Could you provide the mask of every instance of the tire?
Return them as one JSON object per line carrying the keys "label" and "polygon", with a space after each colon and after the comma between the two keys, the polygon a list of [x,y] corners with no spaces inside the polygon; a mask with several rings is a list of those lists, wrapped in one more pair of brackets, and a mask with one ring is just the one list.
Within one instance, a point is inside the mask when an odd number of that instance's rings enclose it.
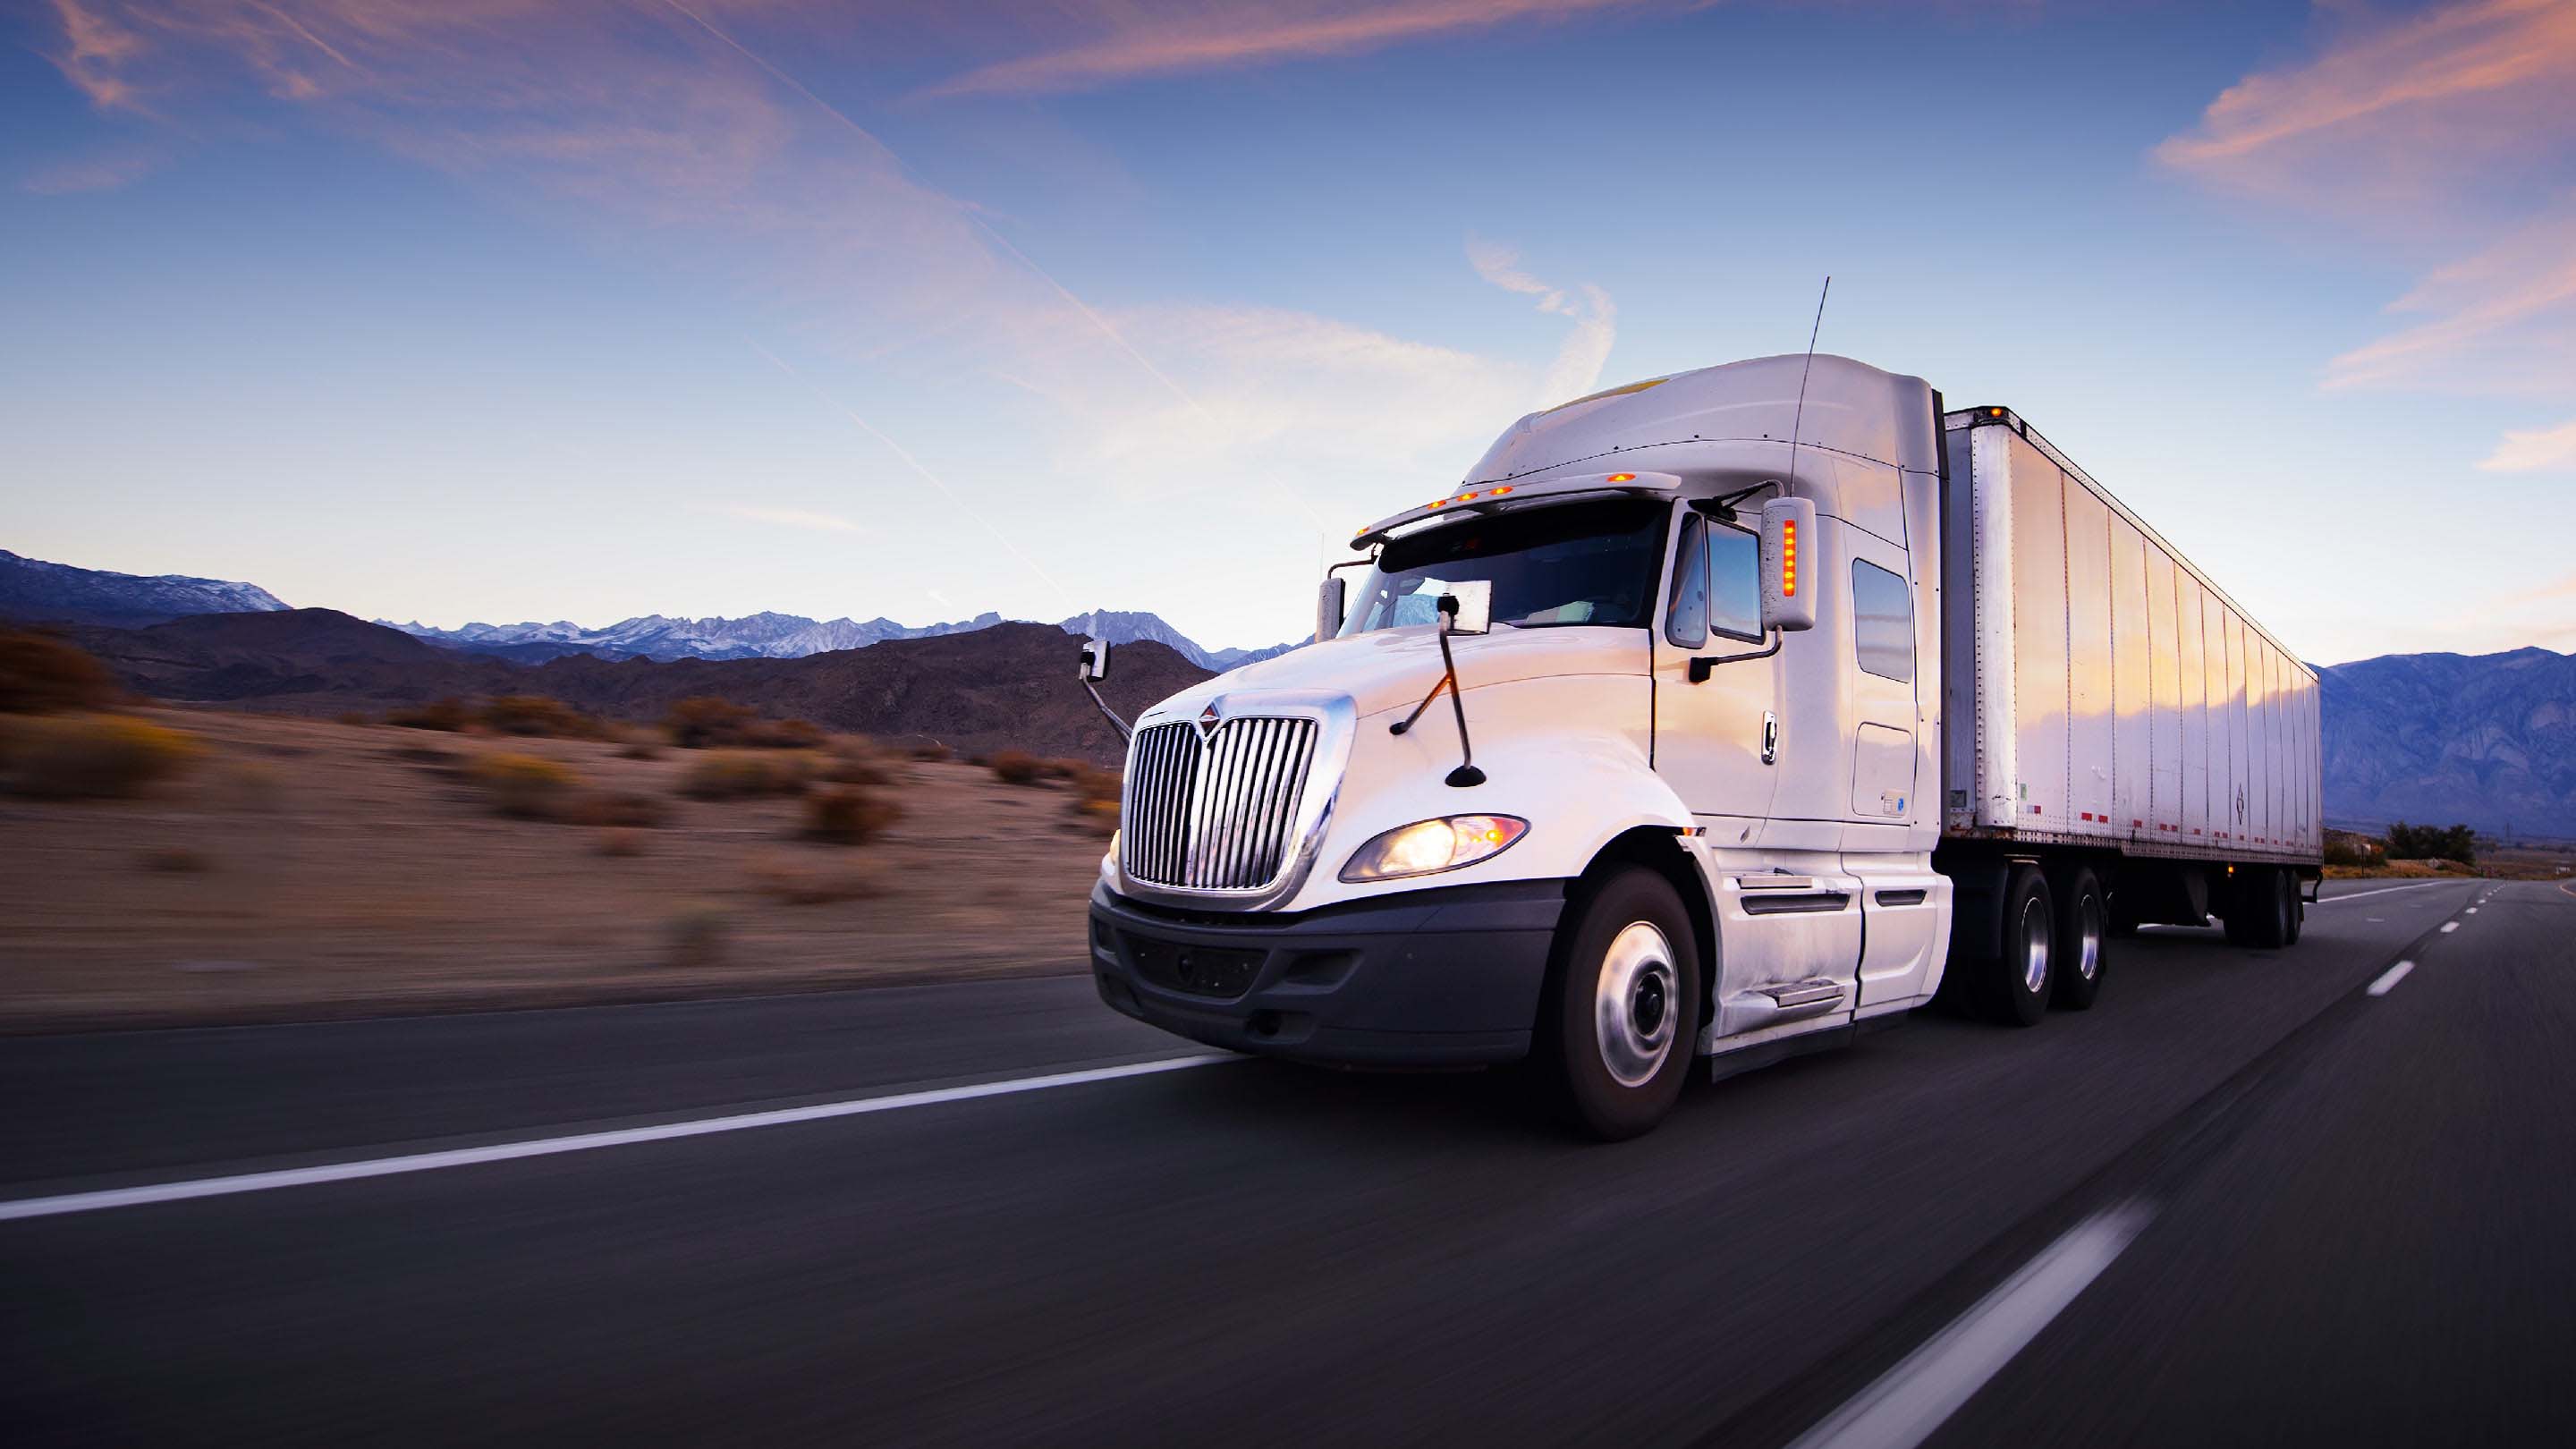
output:
{"label": "tire", "polygon": [[2087,1010],[2095,1003],[2107,961],[2107,945],[2113,933],[2111,907],[2097,877],[2089,868],[2077,867],[2060,878],[2055,893],[2056,921],[2050,1004],[2065,1010]]}
{"label": "tire", "polygon": [[2025,1027],[2037,1024],[2045,1013],[2051,995],[2057,923],[2051,893],[2045,877],[2035,866],[2015,865],[2005,890],[2001,955],[1970,965],[1976,986],[1972,999],[1979,1015],[1997,1024]]}
{"label": "tire", "polygon": [[2290,898],[2287,935],[2283,943],[2285,947],[2296,945],[2303,933],[2305,901],[2300,896],[2298,877],[2286,870],[2282,873],[2287,884]]}
{"label": "tire", "polygon": [[1700,955],[1690,916],[1673,884],[1653,870],[1630,866],[1604,878],[1579,898],[1559,932],[1553,990],[1543,1001],[1541,1031],[1560,1103],[1581,1131],[1601,1141],[1635,1138],[1658,1124],[1677,1102],[1694,1064],[1701,1011]]}
{"label": "tire", "polygon": [[2262,949],[2282,949],[2296,938],[2298,906],[2294,879],[2289,871],[2278,868],[2267,868],[2259,872],[2258,899],[2254,912],[2255,945]]}

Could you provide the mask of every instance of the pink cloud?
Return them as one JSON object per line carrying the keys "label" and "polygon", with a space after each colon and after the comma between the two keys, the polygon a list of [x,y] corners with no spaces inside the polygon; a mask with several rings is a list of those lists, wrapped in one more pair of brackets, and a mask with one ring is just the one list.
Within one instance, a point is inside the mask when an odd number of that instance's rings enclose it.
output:
{"label": "pink cloud", "polygon": [[2391,18],[2341,5],[2320,6],[2332,32],[2319,54],[2303,64],[2249,76],[2214,99],[2193,131],[2166,140],[2155,155],[2180,173],[2273,208],[2331,220],[2338,246],[2373,240],[2395,252],[2452,255],[2387,309],[2406,325],[2330,360],[2322,380],[2328,388],[2399,388],[2500,396],[2576,393],[2576,103],[2576,5],[2564,0],[2453,0],[2407,17]]}
{"label": "pink cloud", "polygon": [[1360,5],[1341,0],[1233,0],[1215,5],[1091,6],[1078,24],[1091,34],[1062,47],[980,67],[926,89],[925,96],[1076,91],[1148,77],[1359,53],[1439,34],[1489,28],[1516,22],[1549,23],[1607,10],[1639,8],[1653,0],[1396,0],[1392,4]]}
{"label": "pink cloud", "polygon": [[155,168],[159,158],[141,151],[125,151],[68,159],[44,166],[29,174],[22,183],[23,190],[40,195],[56,195],[111,190],[130,184]]}

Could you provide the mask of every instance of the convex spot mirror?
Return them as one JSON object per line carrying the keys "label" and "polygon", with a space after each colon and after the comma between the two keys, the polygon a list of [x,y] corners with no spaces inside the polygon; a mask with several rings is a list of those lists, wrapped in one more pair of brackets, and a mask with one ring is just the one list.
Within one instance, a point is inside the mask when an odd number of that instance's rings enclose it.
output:
{"label": "convex spot mirror", "polygon": [[1105,681],[1109,674],[1110,643],[1100,638],[1086,638],[1082,646],[1078,678],[1087,681]]}
{"label": "convex spot mirror", "polygon": [[1447,591],[1437,609],[1446,620],[1444,631],[1453,634],[1484,634],[1490,632],[1492,585],[1491,580],[1472,580],[1445,586]]}
{"label": "convex spot mirror", "polygon": [[1815,565],[1817,541],[1813,500],[1783,496],[1764,503],[1760,538],[1762,622],[1766,630],[1799,631],[1812,629],[1817,621],[1816,594],[1820,574]]}

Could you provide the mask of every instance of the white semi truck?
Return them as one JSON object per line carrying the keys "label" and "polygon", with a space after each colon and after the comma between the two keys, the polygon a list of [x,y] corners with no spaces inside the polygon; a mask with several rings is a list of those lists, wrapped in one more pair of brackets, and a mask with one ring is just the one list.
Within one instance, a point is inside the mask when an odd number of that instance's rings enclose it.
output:
{"label": "white semi truck", "polygon": [[[2114,940],[2143,923],[2223,924],[2240,946],[2290,946],[2322,859],[2316,676],[2158,535],[2006,407],[1948,412],[1927,382],[1833,356],[1736,362],[1613,389],[1517,421],[1453,491],[1358,531],[1359,558],[1323,584],[1315,643],[1175,693],[1134,720],[1117,835],[1090,903],[1090,956],[1103,1000],[1138,1019],[1222,1048],[1337,1064],[1534,1063],[1589,1132],[1612,1138],[1647,1130],[1669,1110],[1697,1059],[1721,1075],[1895,1024],[1943,989],[1986,1018],[2021,1026],[2096,1002]],[[1108,647],[1090,643],[1083,676],[1106,677]]]}

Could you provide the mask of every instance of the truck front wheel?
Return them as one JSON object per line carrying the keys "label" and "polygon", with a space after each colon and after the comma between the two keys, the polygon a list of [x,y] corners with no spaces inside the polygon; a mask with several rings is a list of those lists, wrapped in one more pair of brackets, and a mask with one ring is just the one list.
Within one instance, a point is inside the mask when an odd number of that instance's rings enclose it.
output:
{"label": "truck front wheel", "polygon": [[1603,1141],[1640,1135],[1660,1121],[1676,1103],[1693,1064],[1701,1012],[1699,954],[1690,916],[1672,884],[1653,870],[1630,866],[1602,879],[1575,902],[1559,935],[1555,990],[1542,1008],[1553,1019],[1540,1024],[1555,1084],[1568,1112],[1585,1132]]}

